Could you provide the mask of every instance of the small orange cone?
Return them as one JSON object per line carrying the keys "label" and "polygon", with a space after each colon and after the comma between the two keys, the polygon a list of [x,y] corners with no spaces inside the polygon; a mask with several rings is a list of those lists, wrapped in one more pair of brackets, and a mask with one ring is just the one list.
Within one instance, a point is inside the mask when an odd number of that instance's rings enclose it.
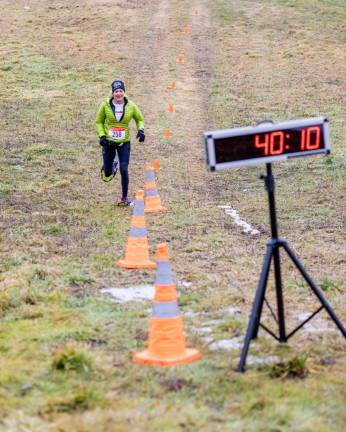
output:
{"label": "small orange cone", "polygon": [[153,166],[154,170],[159,170],[160,168],[160,164],[158,159],[155,159],[153,163]]}
{"label": "small orange cone", "polygon": [[149,260],[149,255],[147,234],[144,209],[144,190],[139,190],[136,195],[136,199],[133,212],[130,228],[128,241],[126,247],[125,258],[117,262],[118,266],[128,269],[152,269],[156,267],[155,262]]}
{"label": "small orange cone", "polygon": [[168,85],[168,88],[171,89],[176,89],[177,86],[175,81],[174,81]]}
{"label": "small orange cone", "polygon": [[146,162],[145,186],[145,205],[144,209],[145,213],[155,213],[164,212],[168,209],[162,206],[160,197],[157,189],[155,180],[153,167],[151,167],[150,162]]}
{"label": "small orange cone", "polygon": [[155,294],[152,315],[150,322],[149,334],[148,349],[133,356],[133,361],[138,364],[164,366],[171,366],[188,363],[197,360],[201,357],[200,352],[196,349],[192,349],[186,348],[186,343],[184,333],[182,320],[177,302],[176,286],[173,281],[171,268],[168,255],[168,249],[167,244],[163,243],[158,245],[156,254],[157,268],[155,283]]}
{"label": "small orange cone", "polygon": [[175,111],[174,106],[171,104],[169,104],[167,108],[167,112],[172,113]]}
{"label": "small orange cone", "polygon": [[190,29],[189,26],[185,26],[183,29],[183,32],[187,34],[188,33],[190,33]]}
{"label": "small orange cone", "polygon": [[165,138],[169,138],[172,137],[172,132],[168,129],[166,130],[165,130],[164,134]]}
{"label": "small orange cone", "polygon": [[183,64],[185,61],[184,55],[178,55],[177,60],[179,64]]}

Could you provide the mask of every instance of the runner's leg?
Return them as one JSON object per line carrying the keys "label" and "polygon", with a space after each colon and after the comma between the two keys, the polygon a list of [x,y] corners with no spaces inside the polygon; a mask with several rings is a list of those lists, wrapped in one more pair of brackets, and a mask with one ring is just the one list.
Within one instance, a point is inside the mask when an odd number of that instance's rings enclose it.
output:
{"label": "runner's leg", "polygon": [[119,165],[121,177],[122,189],[122,198],[127,197],[128,193],[129,178],[128,169],[129,162],[130,158],[130,142],[125,142],[125,143],[117,148],[118,155],[119,159]]}
{"label": "runner's leg", "polygon": [[108,145],[102,147],[103,158],[104,170],[105,176],[110,177],[113,173],[113,162],[115,155],[115,146],[108,146]]}

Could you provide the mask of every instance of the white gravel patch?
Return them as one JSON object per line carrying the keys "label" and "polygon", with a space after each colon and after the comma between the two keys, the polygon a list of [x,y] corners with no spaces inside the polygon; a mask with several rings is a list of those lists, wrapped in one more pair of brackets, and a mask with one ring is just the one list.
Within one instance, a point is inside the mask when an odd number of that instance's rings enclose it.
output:
{"label": "white gravel patch", "polygon": [[220,205],[217,207],[224,209],[226,214],[231,216],[236,224],[241,227],[244,233],[252,235],[256,235],[261,234],[259,230],[255,229],[248,223],[240,218],[240,216],[236,210],[234,209],[229,205]]}
{"label": "white gravel patch", "polygon": [[[323,320],[316,317],[313,317],[309,322],[304,325],[302,329],[308,332],[313,333],[328,333],[337,332],[338,330],[336,326],[332,327],[326,326],[324,321]],[[307,319],[311,314],[309,313],[305,313],[298,315],[297,319],[301,322]]]}
{"label": "white gravel patch", "polygon": [[155,292],[155,289],[153,285],[140,285],[142,286],[137,286],[125,288],[105,288],[101,290],[102,293],[106,293],[110,294],[114,299],[116,303],[137,302],[142,302],[146,300],[153,300]]}
{"label": "white gravel patch", "polygon": [[246,360],[246,364],[250,366],[263,366],[272,364],[276,363],[280,361],[279,357],[276,356],[260,357],[248,355]]}
{"label": "white gravel patch", "polygon": [[201,338],[204,343],[208,344],[212,342],[214,340],[213,337],[209,336],[206,336]]}
{"label": "white gravel patch", "polygon": [[225,339],[216,341],[209,346],[209,349],[215,351],[228,351],[234,349],[238,349],[242,347],[243,343],[243,338],[237,337],[235,338],[229,339]]}
{"label": "white gravel patch", "polygon": [[204,324],[210,326],[210,325],[212,326],[216,326],[220,324],[225,321],[222,319],[213,319],[215,320],[210,320],[205,322]]}
{"label": "white gravel patch", "polygon": [[195,312],[191,311],[187,311],[185,312],[184,313],[184,317],[194,318],[199,316],[203,314],[202,312]]}
{"label": "white gravel patch", "polygon": [[[146,300],[153,300],[155,293],[155,289],[154,285],[140,285],[132,287],[124,288],[105,288],[101,290],[102,293],[106,293],[110,294],[114,298],[116,303],[137,302],[142,302]],[[191,287],[192,283],[183,281],[177,283],[178,286],[186,289]]]}
{"label": "white gravel patch", "polygon": [[194,331],[198,334],[205,334],[212,333],[213,330],[209,327],[203,327],[199,328],[195,328]]}
{"label": "white gravel patch", "polygon": [[235,315],[241,315],[242,313],[241,309],[233,307],[229,307],[229,308],[223,310],[224,315],[234,316]]}
{"label": "white gravel patch", "polygon": [[181,288],[190,288],[192,286],[192,282],[180,281],[178,281],[177,284],[178,287]]}

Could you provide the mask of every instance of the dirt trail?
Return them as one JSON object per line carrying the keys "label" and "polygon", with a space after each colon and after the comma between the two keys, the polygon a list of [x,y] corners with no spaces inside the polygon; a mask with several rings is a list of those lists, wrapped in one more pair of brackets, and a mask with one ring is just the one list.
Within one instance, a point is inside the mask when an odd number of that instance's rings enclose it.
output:
{"label": "dirt trail", "polygon": [[[199,16],[193,16],[193,10],[199,10],[199,1],[187,6],[178,2],[168,2],[163,0],[159,4],[149,23],[139,52],[135,53],[132,69],[140,72],[140,81],[135,86],[140,88],[139,96],[142,101],[148,127],[148,145],[146,150],[151,157],[165,158],[181,160],[185,162],[181,170],[184,177],[184,168],[191,167],[190,161],[195,160],[197,155],[202,160],[201,132],[205,126],[206,122],[207,112],[203,109],[208,88],[201,92],[201,67],[200,63],[210,61],[205,54],[202,59],[201,53],[209,52],[206,36],[200,33],[207,31],[208,13],[207,9],[203,9]],[[164,139],[163,134],[165,128],[171,128],[173,135],[172,139],[168,141]],[[177,55],[185,55],[185,64],[178,64]],[[167,104],[174,104],[175,113],[167,113]],[[171,81],[176,81],[178,87],[174,90],[167,88]],[[191,33],[184,33],[182,28],[187,25],[191,27]],[[175,162],[169,164],[169,168],[174,170]],[[203,64],[204,68],[209,69],[211,64]],[[181,16],[183,8],[185,16]],[[190,172],[193,176],[197,175]]]}

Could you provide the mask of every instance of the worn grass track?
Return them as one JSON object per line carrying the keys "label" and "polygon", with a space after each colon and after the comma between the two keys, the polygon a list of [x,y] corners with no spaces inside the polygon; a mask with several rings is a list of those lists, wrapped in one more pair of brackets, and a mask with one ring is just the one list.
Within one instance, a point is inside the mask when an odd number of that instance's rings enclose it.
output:
{"label": "worn grass track", "polygon": [[[341,431],[345,422],[345,343],[324,314],[315,319],[313,328],[298,333],[286,347],[262,335],[251,347],[253,360],[274,357],[274,366],[251,366],[244,376],[234,373],[240,349],[214,351],[213,344],[223,340],[242,341],[269,232],[266,196],[260,176],[262,167],[212,174],[205,171],[201,134],[204,130],[250,124],[267,117],[280,120],[325,114],[330,119],[332,154],[327,158],[302,159],[275,165],[280,235],[288,239],[341,318],[345,323],[345,219],[346,153],[344,148],[346,92],[345,24],[346,12],[343,0],[271,0],[259,1],[213,0],[158,0],[137,2],[104,0],[11,2],[3,0],[0,23],[4,39],[1,46],[0,217],[1,265],[0,290],[0,430],[7,431],[226,431]],[[142,368],[131,363],[131,354],[145,347],[150,303],[114,304],[99,289],[153,283],[153,272],[127,272],[116,267],[114,262],[123,255],[131,211],[114,206],[120,188],[116,180],[105,186],[99,179],[99,150],[93,121],[98,104],[108,93],[110,84],[117,76],[125,80],[129,95],[145,112],[147,140],[143,146],[133,142],[131,168],[131,195],[143,185],[145,160],[159,158],[162,168],[156,177],[161,196],[170,213],[147,217],[151,252],[158,241],[168,241],[189,343],[203,351],[201,362],[171,369]],[[300,316],[317,306],[298,274],[284,260],[285,294],[289,326],[296,324]],[[247,236],[218,205],[231,204],[261,235]],[[162,134],[169,127],[174,135],[168,141]],[[184,65],[177,64],[178,54],[186,56]],[[168,104],[174,104],[175,113],[167,113]],[[172,81],[177,81],[176,91],[167,87]],[[192,31],[187,34],[182,31],[186,24]]]}

